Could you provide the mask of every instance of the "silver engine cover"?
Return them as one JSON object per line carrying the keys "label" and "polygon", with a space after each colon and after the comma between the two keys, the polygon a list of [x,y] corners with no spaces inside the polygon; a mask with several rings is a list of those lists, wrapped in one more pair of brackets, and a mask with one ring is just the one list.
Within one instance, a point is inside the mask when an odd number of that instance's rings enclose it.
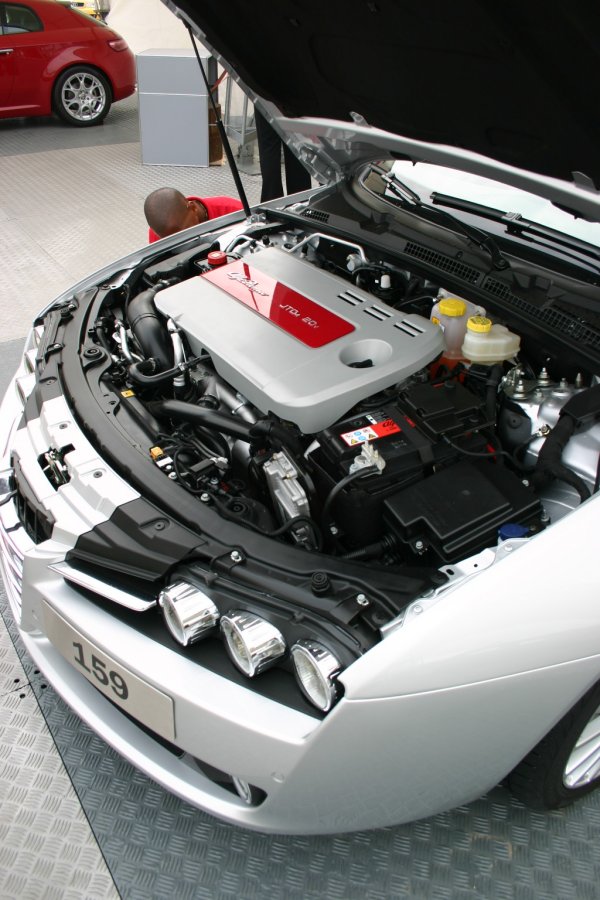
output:
{"label": "silver engine cover", "polygon": [[161,291],[154,299],[159,312],[173,319],[186,334],[193,354],[209,351],[217,372],[264,413],[271,412],[296,424],[304,433],[319,432],[343,416],[359,401],[410,376],[436,357],[443,349],[442,329],[421,316],[396,312],[358,288],[278,248],[268,248]]}

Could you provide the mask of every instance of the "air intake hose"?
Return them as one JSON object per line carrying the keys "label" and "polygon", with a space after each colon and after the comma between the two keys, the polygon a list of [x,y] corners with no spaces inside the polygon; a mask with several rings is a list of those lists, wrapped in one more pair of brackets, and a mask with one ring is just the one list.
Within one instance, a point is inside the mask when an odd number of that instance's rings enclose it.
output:
{"label": "air intake hose", "polygon": [[153,287],[140,293],[130,300],[127,309],[127,317],[132,331],[146,358],[154,358],[162,370],[170,369],[173,365],[173,347],[164,323],[157,313],[154,303],[154,298],[157,288]]}
{"label": "air intake hose", "polygon": [[159,418],[167,417],[176,420],[186,421],[196,425],[215,430],[250,443],[253,439],[251,432],[253,426],[234,416],[217,410],[200,407],[190,403],[178,400],[165,400],[148,403],[147,407],[151,413]]}

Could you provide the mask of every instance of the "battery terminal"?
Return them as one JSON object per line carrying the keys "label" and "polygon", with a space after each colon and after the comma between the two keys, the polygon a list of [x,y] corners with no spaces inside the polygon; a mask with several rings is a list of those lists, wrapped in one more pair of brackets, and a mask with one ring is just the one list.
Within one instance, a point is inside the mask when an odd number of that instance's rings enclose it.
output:
{"label": "battery terminal", "polygon": [[349,472],[352,473],[367,467],[375,466],[381,474],[386,465],[386,461],[372,443],[364,443],[360,452],[349,467]]}

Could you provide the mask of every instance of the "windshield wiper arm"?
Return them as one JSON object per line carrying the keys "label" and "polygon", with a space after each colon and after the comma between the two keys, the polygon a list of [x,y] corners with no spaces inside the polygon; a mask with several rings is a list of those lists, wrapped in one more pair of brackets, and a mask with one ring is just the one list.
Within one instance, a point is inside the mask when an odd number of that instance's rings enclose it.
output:
{"label": "windshield wiper arm", "polygon": [[576,253],[588,258],[594,264],[596,269],[600,270],[600,252],[595,246],[577,238],[566,235],[560,231],[524,218],[518,213],[506,212],[467,200],[439,193],[431,193],[433,203],[466,212],[505,225],[507,234],[517,236],[532,243],[542,244],[546,242],[564,248],[566,254],[573,259],[577,259]]}
{"label": "windshield wiper arm", "polygon": [[463,222],[458,218],[447,212],[432,205],[423,202],[419,195],[394,175],[373,163],[370,169],[380,176],[390,191],[400,202],[403,206],[429,213],[428,218],[440,219],[451,224],[453,229],[459,231],[471,241],[489,254],[494,269],[503,270],[509,268],[509,262],[503,255],[492,237],[484,232]]}

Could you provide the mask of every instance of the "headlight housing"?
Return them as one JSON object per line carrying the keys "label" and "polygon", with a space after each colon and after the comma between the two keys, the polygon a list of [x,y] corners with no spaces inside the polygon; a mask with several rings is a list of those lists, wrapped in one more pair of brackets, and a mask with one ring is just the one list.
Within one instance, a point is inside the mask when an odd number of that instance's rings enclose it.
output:
{"label": "headlight housing", "polygon": [[177,642],[186,646],[199,640],[215,627],[219,619],[219,611],[210,597],[201,590],[181,580],[168,586],[159,594],[158,603],[162,608],[165,621],[170,632]]}
{"label": "headlight housing", "polygon": [[221,627],[227,650],[233,662],[245,675],[252,677],[263,671],[284,655],[286,648],[285,641],[280,631],[270,623],[258,616],[242,611],[232,611],[221,618]]}
{"label": "headlight housing", "polygon": [[336,679],[341,669],[340,661],[325,647],[318,642],[307,640],[300,640],[292,647],[291,652],[296,678],[301,689],[309,701],[321,711],[326,712],[331,709],[338,697],[339,689]]}

